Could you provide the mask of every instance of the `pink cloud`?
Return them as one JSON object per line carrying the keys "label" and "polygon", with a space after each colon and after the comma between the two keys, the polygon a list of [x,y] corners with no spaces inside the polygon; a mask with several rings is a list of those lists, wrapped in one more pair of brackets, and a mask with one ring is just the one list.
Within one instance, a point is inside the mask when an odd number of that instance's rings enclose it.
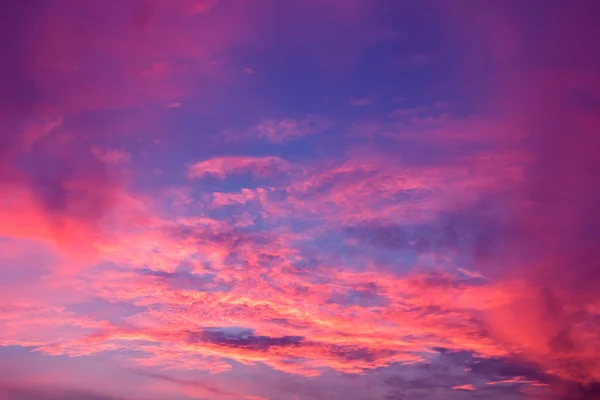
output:
{"label": "pink cloud", "polygon": [[108,164],[118,165],[127,164],[131,161],[131,155],[123,149],[110,149],[98,147],[93,147],[91,151],[93,155],[102,161]]}
{"label": "pink cloud", "polygon": [[255,131],[246,135],[249,139],[251,135],[257,138],[269,141],[275,143],[282,143],[300,139],[310,135],[317,135],[321,134],[331,127],[332,123],[327,119],[315,117],[309,117],[302,119],[267,119],[263,120],[256,126]]}
{"label": "pink cloud", "polygon": [[[114,1],[101,7],[93,3],[84,3],[65,0],[55,7],[45,7],[28,11],[29,17],[36,22],[23,38],[27,56],[31,58],[26,69],[20,73],[27,75],[43,93],[53,93],[54,105],[65,112],[84,109],[109,109],[174,100],[190,93],[189,79],[199,73],[217,78],[208,64],[220,51],[237,42],[246,40],[250,37],[243,20],[232,21],[227,32],[220,29],[218,35],[209,34],[234,14],[223,15],[218,3],[210,1],[179,1],[167,8],[161,1],[149,1],[140,6]],[[110,66],[103,69],[93,68],[101,60],[110,60]],[[125,17],[120,19],[114,18],[114,12]],[[64,21],[79,21],[78,25]]]}
{"label": "pink cloud", "polygon": [[464,385],[456,386],[452,387],[452,390],[458,390],[469,391],[473,391],[477,389],[472,385],[470,384],[466,384]]}
{"label": "pink cloud", "polygon": [[272,156],[265,157],[220,157],[198,162],[188,168],[188,177],[192,179],[201,178],[205,176],[210,175],[223,179],[228,176],[233,174],[248,173],[261,177],[290,171],[291,167],[290,164],[281,158]]}
{"label": "pink cloud", "polygon": [[[531,152],[532,162],[516,199],[505,206],[512,232],[523,232],[506,238],[508,253],[494,253],[494,259],[480,259],[479,268],[483,272],[501,263],[505,279],[519,279],[526,283],[530,300],[515,302],[487,315],[490,334],[502,344],[520,349],[522,357],[538,365],[547,372],[565,379],[586,383],[598,381],[600,377],[599,348],[591,343],[598,342],[597,324],[581,323],[582,318],[589,321],[598,298],[594,291],[599,282],[594,248],[598,248],[598,237],[590,233],[597,230],[596,203],[600,196],[593,172],[600,168],[595,149],[600,144],[597,133],[600,123],[596,103],[574,100],[574,92],[587,99],[598,98],[600,88],[598,73],[600,61],[590,40],[599,32],[590,15],[597,11],[592,2],[575,7],[558,7],[545,16],[544,24],[534,26],[521,19],[519,8],[503,7],[500,3],[494,7],[446,10],[452,17],[453,29],[468,39],[470,56],[464,67],[466,75],[485,62],[497,66],[476,76],[469,90],[488,112],[500,116],[510,131],[527,132],[530,137],[525,148]],[[477,15],[477,22],[467,22],[466,15]]]}

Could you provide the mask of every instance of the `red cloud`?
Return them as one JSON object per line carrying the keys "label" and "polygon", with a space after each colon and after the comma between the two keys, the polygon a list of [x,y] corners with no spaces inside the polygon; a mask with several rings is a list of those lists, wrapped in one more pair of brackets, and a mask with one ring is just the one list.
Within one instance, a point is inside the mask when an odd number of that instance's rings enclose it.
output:
{"label": "red cloud", "polygon": [[474,386],[470,384],[466,384],[464,385],[456,386],[452,387],[452,390],[457,390],[472,391],[476,390]]}

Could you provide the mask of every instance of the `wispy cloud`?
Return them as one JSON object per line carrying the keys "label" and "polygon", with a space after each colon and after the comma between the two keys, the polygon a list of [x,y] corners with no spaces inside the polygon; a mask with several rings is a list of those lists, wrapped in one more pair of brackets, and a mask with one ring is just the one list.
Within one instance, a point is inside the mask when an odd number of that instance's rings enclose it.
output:
{"label": "wispy cloud", "polygon": [[465,385],[461,385],[452,387],[453,391],[454,390],[473,391],[477,389],[472,385],[470,384],[463,384]]}
{"label": "wispy cloud", "polygon": [[243,133],[233,134],[227,134],[228,140],[241,140],[250,141],[254,140],[265,141],[273,143],[282,144],[300,140],[306,137],[325,134],[333,125],[333,122],[326,118],[310,116],[302,119],[287,118],[275,119],[262,119],[259,124]]}
{"label": "wispy cloud", "polygon": [[100,160],[108,164],[118,165],[121,164],[128,164],[131,160],[131,155],[123,149],[110,149],[98,147],[93,147],[91,151],[94,156]]}
{"label": "wispy cloud", "polygon": [[193,179],[211,175],[222,179],[229,175],[244,173],[248,173],[258,176],[267,176],[291,170],[290,169],[290,164],[281,158],[273,156],[265,157],[220,157],[198,162],[190,166],[188,170],[188,177]]}
{"label": "wispy cloud", "polygon": [[371,96],[355,98],[350,99],[350,104],[354,106],[361,107],[369,106],[370,105],[374,103],[376,98],[375,96],[371,95]]}

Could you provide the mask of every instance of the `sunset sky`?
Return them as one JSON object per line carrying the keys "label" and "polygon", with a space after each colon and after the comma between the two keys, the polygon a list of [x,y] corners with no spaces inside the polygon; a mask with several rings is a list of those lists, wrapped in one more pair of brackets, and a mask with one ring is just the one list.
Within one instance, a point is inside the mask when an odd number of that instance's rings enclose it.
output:
{"label": "sunset sky", "polygon": [[0,17],[0,400],[600,400],[600,22],[600,1],[579,0],[3,0]]}

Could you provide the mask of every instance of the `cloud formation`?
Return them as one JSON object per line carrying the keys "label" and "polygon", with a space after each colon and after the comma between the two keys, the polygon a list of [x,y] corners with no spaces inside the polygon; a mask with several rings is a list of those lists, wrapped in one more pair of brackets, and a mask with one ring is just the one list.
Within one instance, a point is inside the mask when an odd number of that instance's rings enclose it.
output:
{"label": "cloud formation", "polygon": [[229,175],[248,173],[261,177],[283,172],[290,169],[289,163],[279,157],[273,156],[266,157],[220,157],[198,162],[189,167],[188,172],[188,177],[193,179],[197,178],[201,178],[207,175],[211,175],[222,179]]}
{"label": "cloud formation", "polygon": [[218,399],[463,399],[468,398],[569,400],[597,398],[600,379],[600,296],[598,207],[600,60],[595,44],[597,3],[589,1],[551,5],[505,1],[374,5],[368,1],[172,1],[60,1],[10,4],[1,19],[3,63],[0,69],[0,397],[11,399]]}

